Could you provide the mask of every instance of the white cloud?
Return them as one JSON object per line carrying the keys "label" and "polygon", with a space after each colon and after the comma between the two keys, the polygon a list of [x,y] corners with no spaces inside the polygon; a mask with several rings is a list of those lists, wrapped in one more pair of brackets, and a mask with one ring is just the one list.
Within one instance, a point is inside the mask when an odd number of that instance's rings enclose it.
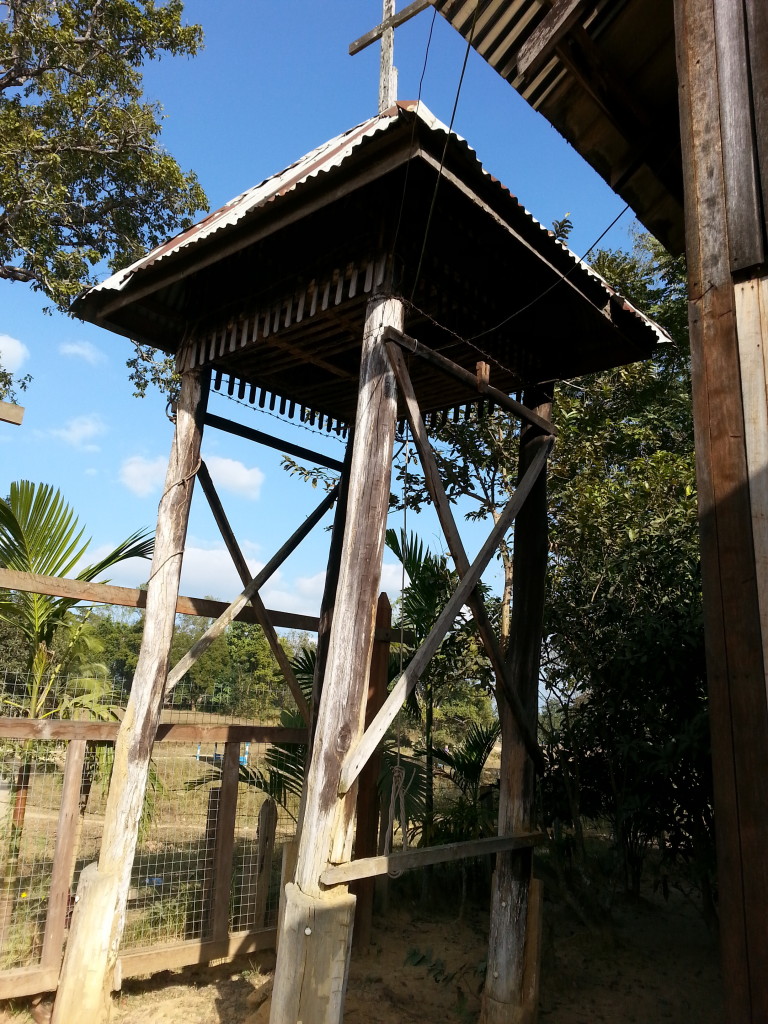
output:
{"label": "white cloud", "polygon": [[265,478],[263,472],[257,467],[248,468],[242,462],[221,456],[211,455],[205,460],[212,478],[217,488],[234,493],[251,500],[258,500],[261,488]]}
{"label": "white cloud", "polygon": [[74,447],[89,451],[99,451],[98,446],[92,443],[93,439],[105,433],[107,428],[98,414],[86,414],[72,418],[66,423],[64,427],[52,429],[49,434]]}
{"label": "white cloud", "polygon": [[145,497],[160,489],[164,480],[168,461],[162,456],[149,459],[139,455],[135,455],[124,460],[119,470],[119,478],[126,488],[139,497]]}
{"label": "white cloud", "polygon": [[6,334],[0,334],[0,361],[5,369],[11,372],[16,372],[21,369],[30,354],[28,349],[21,341]]}
{"label": "white cloud", "polygon": [[[108,569],[98,578],[98,582],[109,581],[112,585],[133,588],[137,588],[148,580],[151,568],[151,559],[131,558],[117,564]],[[77,567],[78,571],[86,565],[95,563],[113,550],[116,544],[102,544],[89,549],[85,558]]]}
{"label": "white cloud", "polygon": [[[181,592],[188,596],[201,597],[210,596],[228,603],[242,591],[242,584],[228,552],[223,545],[205,546],[188,540],[185,547],[182,569]],[[263,566],[263,562],[245,557],[250,572],[254,576]]]}
{"label": "white cloud", "polygon": [[64,342],[59,345],[59,353],[64,356],[68,357],[79,358],[92,365],[104,362],[106,358],[102,351],[90,342],[86,341],[79,341],[77,342]]}
{"label": "white cloud", "polygon": [[[382,567],[382,574],[380,586],[380,591],[385,591],[389,596],[392,603],[399,598],[401,591],[403,580],[403,571],[400,563],[388,563],[385,561]],[[410,581],[407,572],[404,577],[406,587]]]}

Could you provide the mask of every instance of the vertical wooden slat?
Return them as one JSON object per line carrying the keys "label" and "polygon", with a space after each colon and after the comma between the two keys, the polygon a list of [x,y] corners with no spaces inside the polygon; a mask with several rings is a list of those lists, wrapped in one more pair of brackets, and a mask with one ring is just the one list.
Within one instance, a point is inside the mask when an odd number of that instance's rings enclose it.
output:
{"label": "vertical wooden slat", "polygon": [[227,939],[229,928],[229,910],[233,868],[234,832],[238,792],[240,742],[226,742],[224,751],[218,809],[213,871],[212,926],[211,936],[214,940]]}
{"label": "vertical wooden slat", "polygon": [[768,58],[768,4],[763,0],[746,0],[748,48],[754,119],[756,152],[758,161],[760,189],[762,198],[764,244],[768,245]]}
{"label": "vertical wooden slat", "polygon": [[[378,752],[369,761],[360,775],[356,811],[356,826],[354,848],[354,859],[377,856],[380,801],[378,783],[381,767],[381,756]],[[387,692],[390,648],[389,632],[392,622],[391,608],[386,592],[379,595],[375,624],[377,635],[386,630],[386,639],[375,640],[373,649],[365,715],[365,727],[367,728],[386,699]],[[371,943],[372,921],[376,879],[371,877],[358,880],[350,889],[357,897],[353,940],[355,948],[365,951]]]}
{"label": "vertical wooden slat", "polygon": [[57,825],[56,838],[41,961],[41,966],[59,968],[61,961],[74,862],[76,854],[75,845],[80,837],[77,825],[79,814],[79,803],[87,741],[74,739],[69,742],[67,752],[62,786],[60,810]]}

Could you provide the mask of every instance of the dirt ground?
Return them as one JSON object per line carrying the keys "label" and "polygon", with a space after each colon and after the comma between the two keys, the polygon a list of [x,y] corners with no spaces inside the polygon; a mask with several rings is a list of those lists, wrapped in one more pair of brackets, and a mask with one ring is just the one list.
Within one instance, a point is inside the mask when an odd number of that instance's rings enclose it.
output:
{"label": "dirt ground", "polygon": [[[655,895],[614,908],[610,923],[593,930],[574,920],[567,910],[545,901],[540,1011],[540,1024],[627,1024],[720,1024],[723,1018],[721,985],[715,937],[707,931],[696,908],[674,892],[667,904]],[[469,1024],[477,1019],[487,936],[487,914],[477,908],[468,909],[461,920],[446,911],[426,913],[415,900],[374,921],[374,940],[367,952],[353,952],[344,1024]],[[267,1024],[273,956],[260,956],[249,961],[164,974],[147,981],[129,981],[116,997],[112,1024]],[[28,1006],[16,1005],[0,1009],[0,1024],[23,1024],[46,1017],[42,1004],[31,1017]]]}

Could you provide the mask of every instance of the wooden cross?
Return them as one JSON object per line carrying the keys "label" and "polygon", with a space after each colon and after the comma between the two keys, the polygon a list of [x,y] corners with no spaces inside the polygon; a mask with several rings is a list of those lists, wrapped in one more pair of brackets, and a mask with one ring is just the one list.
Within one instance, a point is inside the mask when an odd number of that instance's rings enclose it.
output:
{"label": "wooden cross", "polygon": [[383,0],[383,14],[381,24],[349,45],[349,54],[353,55],[366,48],[374,42],[381,39],[381,50],[378,109],[380,113],[392,106],[397,100],[397,70],[394,66],[394,29],[412,18],[431,5],[431,0],[415,0],[397,14],[395,8],[395,0]]}

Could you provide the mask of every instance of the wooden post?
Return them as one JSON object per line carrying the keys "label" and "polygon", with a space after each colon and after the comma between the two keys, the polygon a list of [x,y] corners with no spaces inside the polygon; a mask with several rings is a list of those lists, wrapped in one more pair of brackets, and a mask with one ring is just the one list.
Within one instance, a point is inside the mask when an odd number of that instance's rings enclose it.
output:
{"label": "wooden post", "polygon": [[[349,749],[362,733],[390,488],[392,458],[397,409],[395,384],[381,334],[387,324],[403,329],[403,303],[397,298],[378,294],[368,304],[362,350],[359,395],[350,475],[347,525],[342,552],[336,608],[332,623],[324,689],[319,709],[313,754],[307,782],[305,806],[294,886],[287,886],[285,918],[280,937],[271,1015],[272,1024],[301,1021],[305,1024],[340,1024],[351,935],[354,898],[341,891],[325,892],[319,878],[327,864],[349,861],[353,834],[356,787],[339,797],[342,763]],[[317,924],[298,925],[311,915],[317,915]]]}
{"label": "wooden post", "polygon": [[[537,1006],[531,1004],[531,987],[525,980],[531,977],[533,947],[527,929],[532,860],[532,848],[498,854],[492,887],[488,963],[479,1024],[531,1024],[536,1018]],[[538,683],[547,558],[547,514],[546,475],[541,472],[515,522],[513,603],[510,644],[507,654],[511,681],[518,695],[530,729],[535,736],[538,704]],[[532,831],[535,780],[533,765],[500,686],[497,690],[502,739],[499,821],[499,835]],[[528,424],[521,434],[520,476],[535,458],[537,448],[548,441],[539,428]],[[551,399],[541,394],[526,396],[525,404],[548,420],[551,414]]]}
{"label": "wooden post", "polygon": [[213,865],[213,891],[211,921],[211,937],[215,940],[227,939],[228,934],[230,897],[232,880],[234,841],[234,833],[238,792],[240,743],[236,741],[226,742],[222,764],[221,783],[216,820],[216,832]]}
{"label": "wooden post", "polygon": [[195,474],[199,462],[203,420],[210,381],[197,370],[183,374],[174,437],[164,490],[159,507],[155,547],[147,597],[145,629],[132,689],[117,739],[98,867],[76,906],[53,1014],[53,1024],[99,1024],[108,1017],[112,976],[125,920],[125,912],[152,747],[160,716],[170,656],[183,551]]}
{"label": "wooden post", "polygon": [[726,993],[726,1016],[730,1024],[756,1024],[768,1020],[768,987],[765,983],[765,964],[768,960],[768,787],[768,705],[766,699],[766,668],[768,664],[768,577],[768,435],[765,352],[768,341],[768,283],[766,279],[768,187],[768,13],[764,0],[675,0],[675,22],[684,177],[693,396],[717,843],[721,950]]}
{"label": "wooden post", "polygon": [[42,967],[60,967],[74,866],[80,832],[78,824],[80,818],[79,805],[86,748],[86,742],[83,738],[69,741],[66,757],[49,895],[41,962]]}
{"label": "wooden post", "polygon": [[253,920],[247,923],[253,928],[258,929],[266,928],[266,918],[273,857],[278,816],[277,805],[271,798],[264,801],[260,809],[258,819],[257,865],[255,891],[253,905]]}
{"label": "wooden post", "polygon": [[[360,775],[356,811],[356,826],[354,848],[355,859],[377,855],[380,802],[378,784],[381,767],[381,757],[378,752],[370,760]],[[390,644],[389,639],[375,640],[373,652],[366,707],[365,724],[366,729],[386,699],[388,679]],[[375,889],[375,876],[357,881],[351,888],[357,899],[354,924],[354,948],[365,951],[371,943],[373,909]],[[381,593],[378,602],[375,627],[377,631],[391,629],[391,607],[386,593]]]}

